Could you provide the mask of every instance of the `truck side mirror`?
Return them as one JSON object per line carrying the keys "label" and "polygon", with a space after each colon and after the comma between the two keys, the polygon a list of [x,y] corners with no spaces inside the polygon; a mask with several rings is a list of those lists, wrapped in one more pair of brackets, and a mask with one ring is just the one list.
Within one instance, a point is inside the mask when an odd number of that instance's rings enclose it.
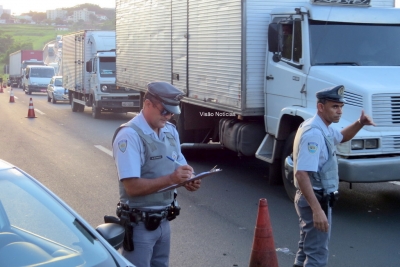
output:
{"label": "truck side mirror", "polygon": [[268,51],[273,53],[277,53],[281,52],[281,48],[280,45],[282,42],[282,40],[280,39],[282,35],[282,25],[279,23],[271,23],[270,25],[269,23],[268,34]]}
{"label": "truck side mirror", "polygon": [[90,73],[92,72],[92,61],[90,60],[86,62],[86,71]]}

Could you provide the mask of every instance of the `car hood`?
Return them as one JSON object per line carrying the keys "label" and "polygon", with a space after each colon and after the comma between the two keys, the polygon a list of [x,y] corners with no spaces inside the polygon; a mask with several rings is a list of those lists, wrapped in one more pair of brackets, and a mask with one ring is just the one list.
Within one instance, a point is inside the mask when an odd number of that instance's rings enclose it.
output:
{"label": "car hood", "polygon": [[64,92],[65,89],[62,87],[58,86],[54,86],[54,91],[60,91]]}

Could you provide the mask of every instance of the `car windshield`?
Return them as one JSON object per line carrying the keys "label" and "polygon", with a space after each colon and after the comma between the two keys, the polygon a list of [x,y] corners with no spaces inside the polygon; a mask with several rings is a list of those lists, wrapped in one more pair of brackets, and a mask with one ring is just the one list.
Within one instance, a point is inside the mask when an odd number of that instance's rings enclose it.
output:
{"label": "car windshield", "polygon": [[62,86],[62,79],[60,78],[56,79],[55,80],[54,85],[57,86]]}
{"label": "car windshield", "polygon": [[311,65],[340,65],[363,66],[400,66],[400,25],[376,24],[342,23],[310,20],[311,54]]}
{"label": "car windshield", "polygon": [[37,183],[16,169],[0,170],[0,242],[0,266],[55,266],[116,266],[112,257],[105,247],[62,205]]}
{"label": "car windshield", "polygon": [[50,78],[54,76],[54,68],[32,68],[30,74],[31,78],[32,77]]}

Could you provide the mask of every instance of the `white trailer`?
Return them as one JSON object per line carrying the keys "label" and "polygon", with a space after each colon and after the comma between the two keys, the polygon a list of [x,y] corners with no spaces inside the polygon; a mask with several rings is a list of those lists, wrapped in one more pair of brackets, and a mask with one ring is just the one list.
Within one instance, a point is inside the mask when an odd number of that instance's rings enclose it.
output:
{"label": "white trailer", "polygon": [[185,92],[186,96],[182,101],[182,114],[175,118],[183,145],[203,147],[211,141],[218,142],[224,147],[246,156],[254,156],[270,164],[269,183],[283,182],[290,198],[294,196],[293,176],[285,162],[292,151],[294,135],[301,122],[316,114],[316,91],[342,83],[346,89],[345,96],[347,103],[341,121],[335,127],[341,128],[357,120],[362,110],[371,115],[377,126],[365,126],[353,140],[339,145],[338,150],[340,179],[350,183],[400,180],[400,94],[398,88],[400,81],[400,21],[400,9],[393,8],[395,1],[343,0],[256,0],[238,1],[226,0],[216,1],[210,0],[164,1],[116,0],[116,11],[117,85],[144,91],[148,82],[159,80],[170,82]]}
{"label": "white trailer", "polygon": [[99,118],[102,111],[119,113],[134,112],[140,110],[140,94],[134,90],[123,87],[116,86],[115,81],[115,31],[106,31],[84,30],[63,36],[62,65],[63,87],[69,90],[69,96],[72,112],[83,112],[86,105],[92,108],[92,115],[95,119]]}

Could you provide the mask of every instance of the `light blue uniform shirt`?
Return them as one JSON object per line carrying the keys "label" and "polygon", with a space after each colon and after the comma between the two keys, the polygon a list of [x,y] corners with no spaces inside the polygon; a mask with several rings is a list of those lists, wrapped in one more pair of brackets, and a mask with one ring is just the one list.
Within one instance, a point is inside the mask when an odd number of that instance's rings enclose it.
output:
{"label": "light blue uniform shirt", "polygon": [[[113,144],[113,152],[118,174],[120,180],[131,177],[141,177],[141,168],[145,163],[145,148],[142,141],[137,132],[130,127],[123,127],[118,133]],[[180,143],[179,136],[175,128],[172,124],[168,123],[159,131],[159,136],[150,128],[141,111],[136,117],[130,120],[141,129],[145,135],[149,135],[156,139],[163,140],[166,138],[165,132],[170,132],[174,138],[178,147],[179,153],[176,155],[169,155],[183,165],[187,164],[186,160],[182,154],[179,145]],[[121,150],[118,145],[120,140],[127,140],[125,148]],[[176,168],[179,167],[177,164]]]}
{"label": "light blue uniform shirt", "polygon": [[[321,168],[328,160],[328,152],[324,137],[319,129],[312,128],[304,133],[300,139],[299,152],[297,160],[297,171],[305,171],[318,172]],[[333,141],[335,146],[343,140],[343,136],[340,131],[337,130],[330,126],[328,128],[325,124],[319,116],[320,115],[316,115],[311,119],[310,123],[317,125],[321,129],[322,129],[327,137],[333,137]]]}

